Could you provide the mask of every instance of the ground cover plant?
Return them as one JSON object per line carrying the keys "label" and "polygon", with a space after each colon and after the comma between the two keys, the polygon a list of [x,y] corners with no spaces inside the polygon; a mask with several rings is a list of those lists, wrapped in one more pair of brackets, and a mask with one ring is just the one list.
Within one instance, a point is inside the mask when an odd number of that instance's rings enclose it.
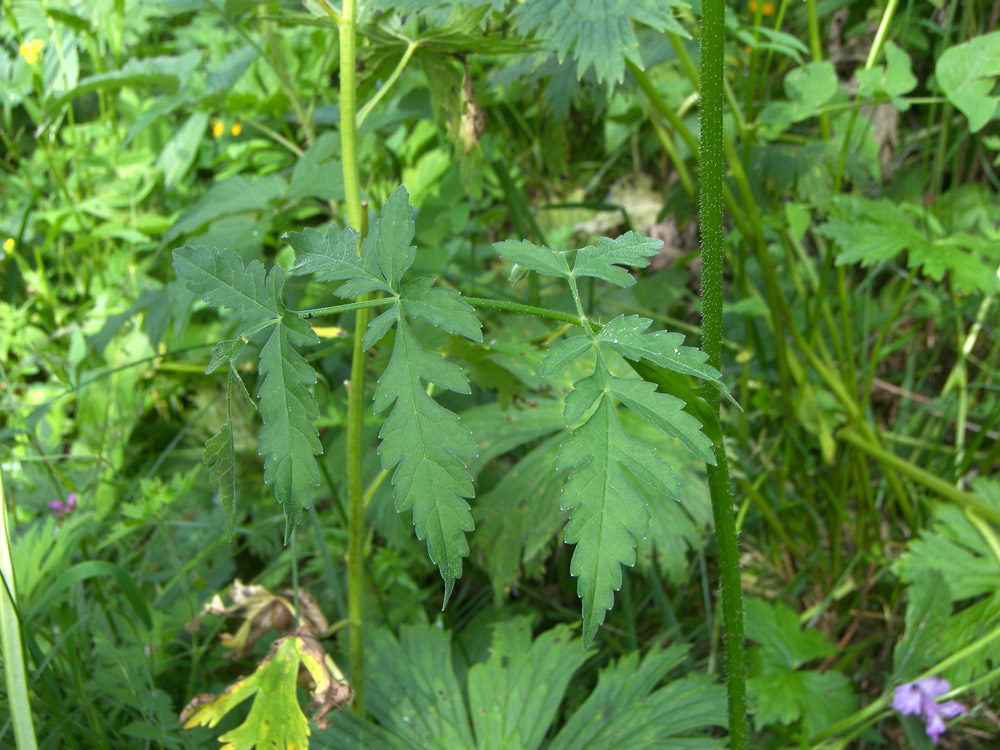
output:
{"label": "ground cover plant", "polygon": [[0,23],[0,249],[0,647],[0,745],[21,748],[753,748],[995,747],[1000,740],[1000,317],[999,137],[1000,5],[993,2],[694,2],[279,0],[3,1]]}

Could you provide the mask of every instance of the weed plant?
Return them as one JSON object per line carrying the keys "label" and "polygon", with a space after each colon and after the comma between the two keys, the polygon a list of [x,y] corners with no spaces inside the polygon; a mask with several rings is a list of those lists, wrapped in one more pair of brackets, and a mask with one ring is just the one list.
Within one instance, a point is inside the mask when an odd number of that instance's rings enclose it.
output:
{"label": "weed plant", "polygon": [[3,0],[0,21],[0,629],[0,748],[164,748],[521,749],[996,747],[1000,741],[1000,320],[999,6],[992,2],[659,1],[215,0]]}

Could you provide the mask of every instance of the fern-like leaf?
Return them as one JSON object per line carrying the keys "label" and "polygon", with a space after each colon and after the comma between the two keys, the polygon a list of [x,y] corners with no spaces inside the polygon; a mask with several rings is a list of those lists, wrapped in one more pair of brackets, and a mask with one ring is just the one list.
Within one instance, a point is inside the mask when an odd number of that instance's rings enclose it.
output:
{"label": "fern-like leaf", "polygon": [[373,399],[376,414],[392,408],[380,432],[379,452],[384,470],[391,470],[397,512],[412,511],[416,536],[427,543],[429,557],[439,568],[445,584],[445,605],[462,570],[462,560],[469,552],[465,534],[475,528],[467,499],[473,496],[473,484],[465,462],[478,454],[471,432],[460,423],[458,416],[438,404],[425,390],[424,382],[467,395],[470,391],[468,381],[458,366],[422,346],[411,329],[406,317],[418,318],[438,328],[477,341],[482,341],[481,324],[457,291],[434,286],[433,278],[402,281],[414,260],[412,209],[405,188],[401,187],[392,194],[362,244],[359,258],[356,231],[328,229],[325,235],[313,230],[285,235],[296,252],[295,273],[314,273],[317,280],[346,282],[335,292],[343,298],[381,289],[396,301],[370,322],[362,343],[367,350],[395,327],[396,334],[388,366],[380,378]]}
{"label": "fern-like leaf", "polygon": [[632,484],[638,477],[671,499],[677,500],[676,482],[668,465],[657,456],[654,449],[629,437],[620,423],[607,388],[610,375],[600,356],[594,374],[576,383],[566,405],[567,421],[596,403],[596,408],[588,419],[576,429],[561,448],[557,468],[574,470],[563,491],[562,508],[573,511],[565,532],[565,542],[576,545],[571,562],[571,575],[578,577],[578,594],[583,602],[583,636],[585,645],[589,645],[613,604],[613,592],[620,589],[622,581],[621,565],[635,565],[635,541],[646,534],[649,516],[645,503]]}
{"label": "fern-like leaf", "polygon": [[465,461],[476,456],[477,449],[471,433],[459,420],[458,416],[441,406],[428,395],[420,380],[460,393],[470,393],[468,382],[458,366],[423,348],[414,336],[404,318],[399,316],[395,344],[387,368],[379,380],[375,395],[375,412],[380,413],[395,403],[379,434],[381,441],[379,450],[384,470],[394,469],[392,480],[395,490],[395,504],[398,512],[412,511],[417,539],[426,540],[430,560],[438,565],[445,584],[445,606],[462,571],[462,560],[470,551],[464,535],[475,527],[466,498],[473,497],[473,486]]}

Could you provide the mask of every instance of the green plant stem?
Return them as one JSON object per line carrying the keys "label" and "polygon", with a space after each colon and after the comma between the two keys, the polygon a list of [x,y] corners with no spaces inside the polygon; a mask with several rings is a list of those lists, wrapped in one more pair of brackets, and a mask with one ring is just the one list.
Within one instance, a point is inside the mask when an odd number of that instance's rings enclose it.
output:
{"label": "green plant stem", "polygon": [[849,426],[836,433],[839,439],[859,449],[887,467],[895,470],[936,493],[940,496],[995,522],[1000,523],[1000,510],[988,504],[906,460],[884,449],[868,436],[863,435]]}
{"label": "green plant stem", "polygon": [[[723,216],[724,159],[723,152],[724,66],[724,23],[725,5],[722,0],[705,0],[702,4],[700,98],[700,141],[698,150],[700,167],[700,216],[702,271],[702,346],[712,367],[720,369],[723,314],[723,263],[725,254]],[[734,750],[746,750],[748,739],[745,686],[746,674],[742,596],[734,508],[724,441],[714,441],[715,465],[707,467],[719,555],[722,597],[725,667],[728,701],[730,747]],[[719,414],[720,396],[716,388],[705,385],[702,395],[715,415]]]}
{"label": "green plant stem", "polygon": [[[350,680],[355,693],[352,707],[356,715],[365,716],[365,690],[362,599],[363,595],[363,548],[365,534],[363,496],[363,416],[366,363],[362,341],[370,316],[368,307],[358,307],[356,311],[347,416],[348,542],[348,599]],[[358,229],[363,237],[365,231],[357,153],[356,112],[356,38],[357,0],[344,0],[340,30],[340,121],[343,171],[347,215],[350,225]],[[358,302],[369,301],[364,295]]]}
{"label": "green plant stem", "polygon": [[7,526],[6,505],[3,492],[2,477],[0,472],[0,579],[0,646],[2,650],[7,700],[13,727],[16,747],[20,750],[35,750],[37,746],[32,719],[17,607],[15,582],[10,551],[9,533]]}
{"label": "green plant stem", "polygon": [[378,102],[385,96],[396,82],[404,70],[419,45],[416,41],[411,41],[408,46],[396,67],[385,82],[372,97],[357,113],[355,117],[355,124],[357,128],[360,128],[365,119]]}

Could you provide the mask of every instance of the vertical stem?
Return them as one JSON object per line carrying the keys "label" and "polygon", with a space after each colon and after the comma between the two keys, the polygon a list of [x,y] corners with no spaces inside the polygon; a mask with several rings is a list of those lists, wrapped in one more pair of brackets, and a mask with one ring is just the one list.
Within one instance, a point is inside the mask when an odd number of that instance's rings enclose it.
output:
{"label": "vertical stem", "polygon": [[0,649],[3,657],[7,696],[14,733],[16,747],[20,750],[35,750],[37,746],[31,714],[26,673],[21,641],[20,626],[16,605],[16,593],[6,516],[6,505],[3,494],[2,475],[0,475]]}
{"label": "vertical stem", "polygon": [[[721,369],[724,240],[723,217],[723,187],[724,20],[725,6],[723,0],[702,0],[700,100],[700,217],[702,272],[702,345],[712,366]],[[725,676],[727,684],[730,742],[731,750],[746,750],[747,740],[745,681],[746,676],[742,597],[739,568],[738,543],[724,440],[718,439],[714,446],[716,465],[707,467],[719,555],[724,633]],[[719,413],[720,395],[707,383],[702,394],[715,414]]]}
{"label": "vertical stem", "polygon": [[[362,339],[369,320],[369,308],[362,308],[356,311],[351,372],[348,399],[347,434],[348,518],[348,599],[350,680],[355,693],[352,710],[361,717],[365,712],[364,665],[362,597],[363,587],[363,546],[365,535],[363,493],[363,415],[366,360],[362,345]],[[343,172],[347,214],[350,225],[364,233],[356,139],[356,38],[357,0],[344,0],[340,34],[340,122]]]}

